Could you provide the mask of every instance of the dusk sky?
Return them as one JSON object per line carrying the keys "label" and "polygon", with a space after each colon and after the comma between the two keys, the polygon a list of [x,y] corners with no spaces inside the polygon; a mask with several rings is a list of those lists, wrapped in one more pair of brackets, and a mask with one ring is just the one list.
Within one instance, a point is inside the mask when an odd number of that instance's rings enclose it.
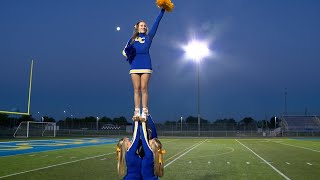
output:
{"label": "dusk sky", "polygon": [[[154,70],[149,85],[149,110],[155,121],[177,120],[190,115],[197,116],[197,78],[196,63],[185,58],[181,45],[187,44],[191,37],[209,41],[213,56],[201,60],[200,69],[201,117],[211,121],[221,118],[234,118],[238,120],[248,116],[258,120],[281,115],[285,108],[285,87],[287,91],[287,114],[320,114],[320,1],[315,0],[174,0],[175,8],[173,12],[164,14],[150,50]],[[22,112],[27,112],[27,102],[31,59],[34,59],[34,68],[31,104],[31,114],[38,119],[45,114],[58,120],[65,117],[106,116],[111,118],[125,116],[129,121],[133,114],[133,89],[129,73],[129,65],[121,52],[132,33],[134,24],[141,19],[145,20],[150,28],[154,22],[160,10],[155,4],[155,0],[0,0],[0,109],[9,111],[18,109]],[[119,25],[120,31],[115,30]]]}

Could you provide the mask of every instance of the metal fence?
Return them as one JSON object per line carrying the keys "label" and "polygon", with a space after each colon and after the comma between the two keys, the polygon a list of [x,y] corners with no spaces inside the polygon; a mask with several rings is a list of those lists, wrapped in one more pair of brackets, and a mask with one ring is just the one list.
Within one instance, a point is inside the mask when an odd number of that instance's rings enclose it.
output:
{"label": "metal fence", "polygon": [[[156,124],[158,136],[163,137],[240,137],[280,137],[311,137],[320,136],[320,131],[284,131],[280,128],[274,129],[260,129],[255,127],[249,126],[219,126],[211,124],[209,125],[202,125],[199,132],[197,124],[186,124],[182,126],[176,125],[172,125]],[[91,136],[106,136],[115,137],[128,136],[128,137],[132,136],[132,125],[122,126],[112,126],[108,127],[104,124],[89,123],[85,123],[80,126],[74,127],[59,125],[57,125],[57,129],[56,134],[57,137],[68,136],[78,136],[82,137]],[[10,128],[6,127],[0,127],[0,137],[4,138],[8,138],[12,137],[17,127]]]}

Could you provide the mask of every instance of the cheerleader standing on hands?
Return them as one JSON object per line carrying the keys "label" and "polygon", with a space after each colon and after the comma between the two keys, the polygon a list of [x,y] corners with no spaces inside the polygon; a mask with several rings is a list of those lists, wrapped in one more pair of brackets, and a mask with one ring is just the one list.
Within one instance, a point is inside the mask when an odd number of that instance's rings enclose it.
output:
{"label": "cheerleader standing on hands", "polygon": [[[146,119],[148,112],[148,87],[149,81],[152,71],[152,66],[149,51],[151,45],[157,29],[164,12],[162,9],[156,20],[152,28],[148,34],[147,22],[141,21],[137,22],[134,28],[134,32],[132,37],[128,42],[123,53],[128,59],[128,56],[126,52],[126,48],[133,46],[135,49],[135,56],[130,58],[129,62],[131,66],[130,71],[132,81],[134,90],[134,99],[135,109],[133,119],[139,119],[141,118]],[[142,94],[142,108],[143,106],[142,112],[140,117],[140,102],[141,98],[140,94]]]}
{"label": "cheerleader standing on hands", "polygon": [[[159,8],[161,8],[160,14],[158,16],[150,31],[148,33],[148,28],[145,21],[140,21],[135,24],[134,28],[134,32],[132,36],[127,43],[123,51],[123,55],[126,57],[130,64],[130,73],[134,90],[134,101],[135,109],[133,117],[134,120],[141,119],[146,120],[149,113],[148,110],[148,87],[149,81],[152,71],[152,66],[149,51],[150,48],[160,22],[163,16],[165,11],[171,11],[173,8],[173,3],[169,0],[157,0],[157,4]],[[142,111],[140,115],[140,100],[142,99]],[[140,94],[142,94],[142,98],[141,98]]]}

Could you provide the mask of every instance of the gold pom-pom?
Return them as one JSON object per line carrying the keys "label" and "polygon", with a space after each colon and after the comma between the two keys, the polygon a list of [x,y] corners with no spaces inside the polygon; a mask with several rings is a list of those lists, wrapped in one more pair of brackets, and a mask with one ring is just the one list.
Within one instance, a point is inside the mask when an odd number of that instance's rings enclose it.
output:
{"label": "gold pom-pom", "polygon": [[173,10],[174,6],[174,4],[170,1],[172,0],[156,0],[156,3],[159,8],[163,8],[164,9],[168,12],[171,12]]}

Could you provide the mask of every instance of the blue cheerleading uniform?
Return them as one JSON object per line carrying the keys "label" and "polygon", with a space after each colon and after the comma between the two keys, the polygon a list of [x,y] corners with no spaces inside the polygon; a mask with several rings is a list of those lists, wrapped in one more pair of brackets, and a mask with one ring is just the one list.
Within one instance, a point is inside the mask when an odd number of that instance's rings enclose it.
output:
{"label": "blue cheerleading uniform", "polygon": [[142,160],[141,166],[142,164],[141,171],[142,179],[145,180],[158,180],[158,176],[155,176],[154,173],[154,160],[153,153],[150,147],[148,142],[146,130],[146,126],[144,125],[143,124],[141,129],[140,127],[141,134],[142,144],[144,151],[145,154]]}
{"label": "blue cheerleading uniform", "polygon": [[156,128],[153,120],[152,119],[151,115],[148,115],[147,120],[149,127],[150,125],[151,131],[151,135],[149,139],[158,138],[157,135]]}
{"label": "blue cheerleading uniform", "polygon": [[[151,48],[152,41],[156,33],[157,29],[165,11],[166,10],[162,9],[151,29],[148,34],[143,33],[139,33],[138,37],[134,40],[133,44],[132,44],[135,50],[135,55],[133,59],[129,61],[131,66],[130,69],[130,74],[135,73],[152,73],[152,67],[151,60],[149,52],[150,46]],[[125,50],[128,46],[131,46],[132,39],[129,39],[129,40],[125,48],[122,53],[127,59],[128,57],[126,53]]]}
{"label": "blue cheerleading uniform", "polygon": [[142,161],[138,154],[136,152],[138,148],[139,144],[140,136],[140,125],[138,125],[138,122],[133,123],[135,124],[133,136],[134,139],[132,144],[127,151],[126,155],[126,159],[127,173],[124,177],[123,179],[126,180],[141,180],[141,163]]}

